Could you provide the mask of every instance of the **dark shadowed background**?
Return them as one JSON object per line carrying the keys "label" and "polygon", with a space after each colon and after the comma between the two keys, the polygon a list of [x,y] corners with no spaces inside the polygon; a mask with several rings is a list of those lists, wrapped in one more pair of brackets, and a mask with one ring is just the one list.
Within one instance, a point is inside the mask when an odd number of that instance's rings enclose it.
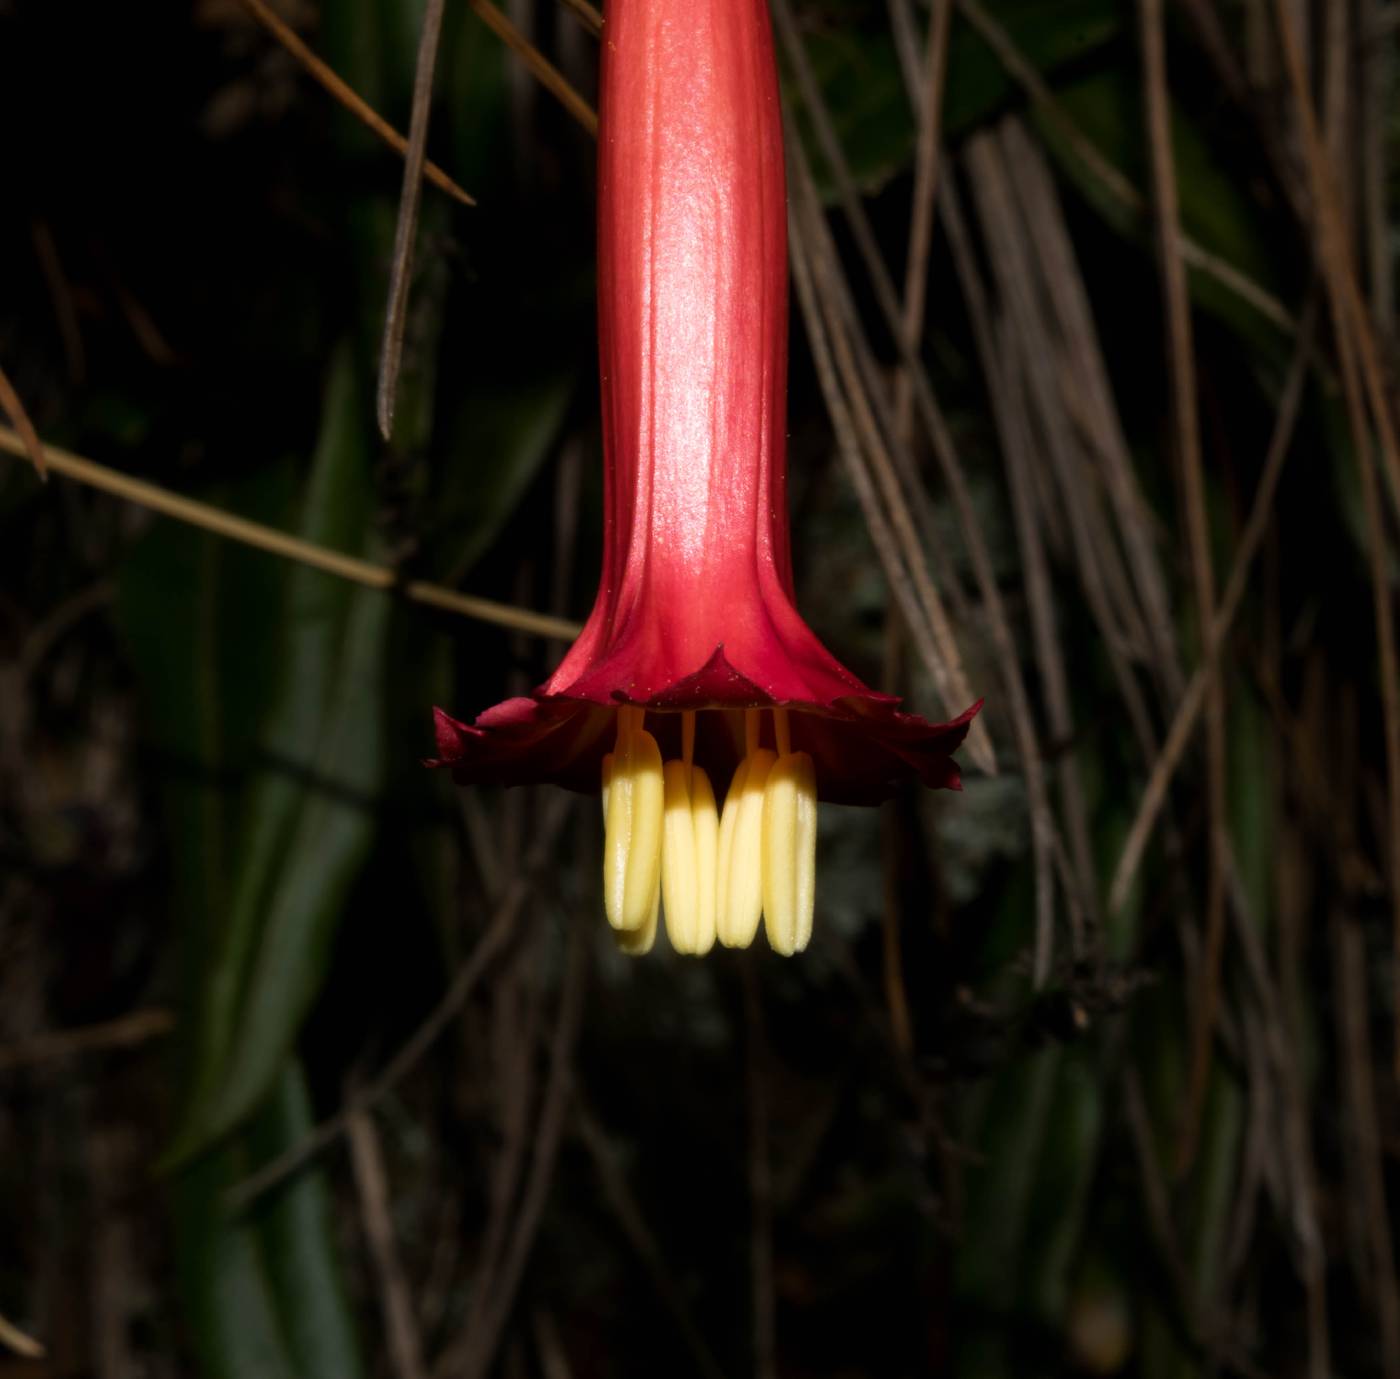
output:
{"label": "dark shadowed background", "polygon": [[[414,582],[577,620],[593,600],[601,532],[591,134],[480,15],[489,0],[446,0],[426,152],[477,204],[424,184],[392,442],[374,427],[374,395],[404,164],[333,99],[268,26],[271,13],[397,129],[408,131],[423,5],[416,0],[0,0],[0,366],[54,457],[42,485],[9,429],[0,456],[0,1377],[248,1379],[1138,1375],[1400,1376],[1400,1299],[1394,1251],[1400,716],[1394,642],[1400,461],[1395,414],[1396,3],[1379,0],[774,0],[790,135],[794,284],[790,427],[795,560],[802,610],[842,661],[935,719],[985,695],[985,735],[963,749],[966,791],[823,812],[815,942],[804,956],[620,957],[601,917],[597,804],[547,792],[464,792],[425,769],[434,703],[466,717],[545,678],[563,643],[408,597]],[[122,474],[392,571],[389,594],[112,496]],[[502,0],[501,14],[587,103],[596,99],[597,39],[583,4]]]}

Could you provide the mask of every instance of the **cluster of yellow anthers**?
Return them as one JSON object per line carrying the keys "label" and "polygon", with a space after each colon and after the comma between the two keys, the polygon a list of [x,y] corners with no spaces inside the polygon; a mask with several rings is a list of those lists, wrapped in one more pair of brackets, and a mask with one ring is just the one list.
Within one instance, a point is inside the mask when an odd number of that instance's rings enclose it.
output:
{"label": "cluster of yellow anthers", "polygon": [[645,730],[643,709],[620,708],[615,750],[603,758],[602,791],[605,826],[604,890],[607,915],[624,952],[643,954],[652,948],[663,903],[668,937],[676,952],[703,956],[717,940],[725,947],[748,947],[762,917],[771,948],[784,956],[804,950],[812,934],[817,809],[814,765],[808,753],[791,751],[787,709],[772,710],[775,750],[760,746],[762,710],[745,710],[745,751],[720,812],[706,771],[693,764],[695,711],[682,713],[682,758],[663,764],[656,739]]}

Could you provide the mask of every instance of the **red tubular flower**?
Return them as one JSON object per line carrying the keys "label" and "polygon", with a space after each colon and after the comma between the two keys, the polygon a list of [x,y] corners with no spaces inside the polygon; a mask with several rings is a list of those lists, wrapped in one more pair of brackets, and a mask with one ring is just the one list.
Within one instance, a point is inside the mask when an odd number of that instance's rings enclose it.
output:
{"label": "red tubular flower", "polygon": [[[774,947],[793,952],[810,934],[814,797],[846,803],[877,803],[905,780],[958,789],[959,771],[952,757],[979,706],[942,725],[897,711],[897,700],[869,689],[820,645],[794,606],[786,494],[785,423],[787,320],[786,192],[776,67],[765,0],[609,0],[603,37],[599,140],[599,299],[606,521],[601,587],[585,628],[554,674],[530,697],[507,700],[467,725],[437,711],[439,757],[461,783],[554,783],[589,792],[603,788],[609,811],[605,888],[609,918],[635,949],[649,948],[662,880],[673,946],[702,953],[714,938],[739,946],[752,939],[761,901]],[[733,778],[719,823],[709,782]],[[770,709],[775,752],[759,746]]]}

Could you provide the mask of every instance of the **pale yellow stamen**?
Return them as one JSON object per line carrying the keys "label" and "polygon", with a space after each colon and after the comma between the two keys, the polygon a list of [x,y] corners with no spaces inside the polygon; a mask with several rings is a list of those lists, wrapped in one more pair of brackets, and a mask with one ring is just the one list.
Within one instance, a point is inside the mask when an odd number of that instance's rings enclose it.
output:
{"label": "pale yellow stamen", "polygon": [[775,751],[761,746],[762,711],[745,710],[745,751],[719,814],[707,772],[693,764],[697,716],[685,710],[681,724],[682,759],[662,764],[656,739],[644,729],[644,711],[630,706],[619,710],[616,749],[602,759],[602,795],[606,830],[604,871],[605,905],[621,951],[643,955],[653,947],[663,900],[667,930],[676,953],[703,955],[718,941],[728,947],[748,947],[762,919],[772,950],[786,956],[805,949],[813,928],[817,808],[814,764],[807,752],[793,752],[788,710],[773,709]]}
{"label": "pale yellow stamen", "polygon": [[614,752],[603,759],[605,824],[604,899],[608,920],[614,929],[639,934],[654,926],[659,899],[661,842],[663,823],[664,789],[661,755],[654,737],[643,728],[643,711],[627,707],[619,710],[617,743]]}
{"label": "pale yellow stamen", "polygon": [[617,930],[614,935],[619,951],[630,956],[643,956],[652,950],[657,932],[661,901],[660,878],[657,885],[646,922],[640,928],[633,930]]}
{"label": "pale yellow stamen", "polygon": [[664,773],[664,825],[661,874],[666,926],[673,949],[680,954],[702,956],[714,945],[715,927],[718,814],[711,784],[704,770],[693,765],[696,718],[695,711],[682,712],[682,760],[666,762]]}
{"label": "pale yellow stamen", "polygon": [[[619,951],[631,956],[643,956],[651,950],[655,939],[660,906],[660,879],[658,875],[658,882],[649,918],[641,928],[633,930],[620,929],[615,931],[615,937]],[[602,758],[602,806],[604,819],[606,823],[615,756],[610,752]]]}
{"label": "pale yellow stamen", "polygon": [[[811,938],[814,908],[817,817],[815,771],[812,759],[806,752],[780,754],[768,775],[764,793],[762,825],[762,869],[763,909],[766,934],[773,951],[786,956],[804,950]],[[780,744],[787,732],[780,730]]]}
{"label": "pale yellow stamen", "polygon": [[716,891],[719,822],[714,793],[704,769],[673,760],[665,765],[665,822],[661,872],[666,927],[673,948],[678,953],[701,956],[710,950],[716,937]]}
{"label": "pale yellow stamen", "polygon": [[[771,750],[754,746],[738,767],[727,795],[719,828],[718,863],[717,938],[726,947],[746,947],[752,942],[762,914],[763,894],[762,863],[762,828],[764,789],[776,756]],[[752,741],[758,734],[747,733]]]}

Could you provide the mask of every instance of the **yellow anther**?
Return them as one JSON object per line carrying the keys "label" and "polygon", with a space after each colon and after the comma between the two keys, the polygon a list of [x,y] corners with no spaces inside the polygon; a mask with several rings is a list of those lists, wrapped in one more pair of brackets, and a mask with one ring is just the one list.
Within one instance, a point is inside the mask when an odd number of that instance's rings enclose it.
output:
{"label": "yellow anther", "polygon": [[642,956],[650,952],[656,937],[661,900],[660,879],[657,885],[646,922],[639,929],[629,930],[617,930],[614,935],[619,951],[629,956]]}
{"label": "yellow anther", "polygon": [[701,956],[710,950],[716,937],[716,888],[719,822],[715,799],[707,774],[701,768],[688,765],[686,761],[666,762],[664,773],[665,817],[661,872],[667,932],[676,953]]}
{"label": "yellow anther", "polygon": [[767,776],[763,799],[762,838],[762,884],[764,924],[769,943],[774,951],[787,957],[805,949],[811,937],[814,911],[817,817],[815,772],[812,757],[803,751],[779,756]]}
{"label": "yellow anther", "polygon": [[773,709],[773,733],[778,752],[761,747],[762,710],[744,711],[745,751],[720,812],[707,773],[693,764],[696,732],[695,713],[684,712],[681,726],[682,760],[662,763],[656,739],[644,729],[644,711],[629,705],[619,710],[616,749],[602,758],[602,805],[605,821],[604,889],[606,910],[621,952],[639,955],[652,950],[664,901],[666,926],[675,952],[703,956],[717,940],[726,947],[748,947],[763,920],[771,949],[786,956],[804,950],[813,928],[817,807],[814,763],[806,752],[792,752],[788,710]]}
{"label": "yellow anther", "polygon": [[655,925],[655,909],[659,892],[664,790],[661,756],[655,738],[643,729],[641,711],[620,709],[617,748],[602,761],[605,810],[604,898],[608,919],[613,928],[634,933]]}
{"label": "yellow anther", "polygon": [[[762,914],[763,896],[762,863],[763,806],[765,785],[777,756],[770,750],[756,747],[740,763],[727,794],[719,828],[716,925],[718,941],[726,947],[747,947],[752,941]],[[748,733],[751,742],[756,733]]]}

